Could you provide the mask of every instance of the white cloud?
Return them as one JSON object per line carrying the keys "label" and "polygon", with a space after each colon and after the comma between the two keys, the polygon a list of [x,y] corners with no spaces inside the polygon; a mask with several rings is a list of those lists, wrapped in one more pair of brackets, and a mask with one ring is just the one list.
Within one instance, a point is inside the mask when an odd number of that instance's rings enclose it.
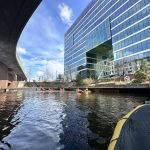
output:
{"label": "white cloud", "polygon": [[54,73],[56,73],[57,70],[57,73],[63,74],[64,70],[64,65],[56,60],[53,60],[48,62],[48,66],[49,70],[53,72]]}
{"label": "white cloud", "polygon": [[38,72],[37,70],[37,76],[43,76],[44,74],[44,72],[39,70]]}
{"label": "white cloud", "polygon": [[60,3],[62,4],[59,4],[58,9],[59,7],[59,15],[62,21],[66,24],[70,26],[71,26],[73,22],[72,18],[73,16],[73,12],[71,8],[65,4],[64,3]]}
{"label": "white cloud", "polygon": [[59,55],[60,58],[64,58],[64,51],[62,51]]}
{"label": "white cloud", "polygon": [[39,77],[43,77],[44,78],[48,76],[49,79],[47,80],[54,80],[56,79],[56,75],[61,74],[65,73],[64,72],[64,65],[58,61],[54,60],[47,61],[47,64],[43,65],[43,67],[41,67],[41,69],[37,71],[34,77],[34,79],[38,80]]}
{"label": "white cloud", "polygon": [[59,46],[58,44],[58,49],[62,52],[64,52],[64,44],[60,44]]}
{"label": "white cloud", "polygon": [[[64,66],[63,62],[62,62],[58,60],[50,60],[42,59],[35,57],[31,58],[29,59],[31,60],[24,58],[22,58],[23,63],[25,64],[26,71],[27,75],[29,71],[32,70],[33,70],[32,75],[29,77],[33,80],[39,80],[39,77],[43,77],[43,80],[47,73],[49,76],[49,80],[55,80],[56,78],[56,72],[58,76],[58,74],[63,74],[64,72]],[[35,69],[36,67],[36,71]]]}
{"label": "white cloud", "polygon": [[25,49],[21,47],[17,47],[17,53],[21,55],[22,54],[27,54],[27,53],[26,49]]}
{"label": "white cloud", "polygon": [[[47,68],[52,75],[54,80],[56,76],[56,69],[58,74],[63,73],[64,69],[63,65],[64,53],[64,43],[63,45],[64,39],[63,41],[64,34],[62,30],[57,27],[57,20],[52,16],[47,8],[47,5],[43,2],[40,6],[29,21],[21,36],[21,37],[18,43],[18,48],[17,52],[20,54],[21,58],[26,74],[31,70],[32,72],[32,79],[38,80],[39,77],[44,75],[46,66]],[[65,7],[62,13],[62,15],[67,11],[72,14],[73,14],[71,9],[67,6],[67,8],[65,4],[60,5],[61,8]],[[67,18],[67,22],[70,24],[72,20],[71,16],[65,17],[63,18]]]}

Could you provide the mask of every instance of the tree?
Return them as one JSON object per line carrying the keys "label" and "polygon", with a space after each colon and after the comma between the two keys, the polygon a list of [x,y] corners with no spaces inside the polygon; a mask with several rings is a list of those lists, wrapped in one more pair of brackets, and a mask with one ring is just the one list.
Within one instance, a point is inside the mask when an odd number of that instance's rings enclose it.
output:
{"label": "tree", "polygon": [[57,79],[55,80],[59,81],[63,81],[64,79],[62,74],[58,74]]}
{"label": "tree", "polygon": [[81,73],[79,71],[76,76],[76,80],[77,84],[81,84],[82,78]]}
{"label": "tree", "polygon": [[142,59],[144,60],[141,60],[141,68],[140,69],[146,73],[150,71],[150,64],[146,59]]}
{"label": "tree", "polygon": [[30,69],[27,71],[27,76],[29,83],[33,77],[32,68],[28,68]]}
{"label": "tree", "polygon": [[134,77],[133,83],[141,83],[145,81],[147,77],[145,73],[141,70],[140,70],[136,71],[136,72],[133,77]]}
{"label": "tree", "polygon": [[51,79],[53,79],[53,75],[50,71],[47,66],[46,66],[44,70],[44,81],[47,82]]}

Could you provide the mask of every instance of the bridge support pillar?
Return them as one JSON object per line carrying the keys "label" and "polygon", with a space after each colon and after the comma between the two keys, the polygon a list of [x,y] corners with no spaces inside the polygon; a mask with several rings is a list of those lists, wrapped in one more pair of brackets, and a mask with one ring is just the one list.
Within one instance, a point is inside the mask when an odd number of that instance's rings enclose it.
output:
{"label": "bridge support pillar", "polygon": [[8,69],[5,65],[0,62],[0,89],[4,89],[8,87],[9,83],[8,76]]}

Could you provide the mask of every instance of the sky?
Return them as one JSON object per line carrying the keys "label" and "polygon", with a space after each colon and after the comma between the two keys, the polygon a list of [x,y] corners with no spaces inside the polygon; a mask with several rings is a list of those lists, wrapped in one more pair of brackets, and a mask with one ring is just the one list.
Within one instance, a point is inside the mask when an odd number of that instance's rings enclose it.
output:
{"label": "sky", "polygon": [[24,68],[24,70],[28,78],[37,80],[40,78],[44,77],[46,73],[49,74],[49,78],[50,80],[54,80],[58,74],[63,74],[64,70],[64,35],[65,33],[81,13],[83,11],[90,1],[91,0],[43,0],[34,13],[26,25],[19,39],[17,46],[17,52],[19,55]]}

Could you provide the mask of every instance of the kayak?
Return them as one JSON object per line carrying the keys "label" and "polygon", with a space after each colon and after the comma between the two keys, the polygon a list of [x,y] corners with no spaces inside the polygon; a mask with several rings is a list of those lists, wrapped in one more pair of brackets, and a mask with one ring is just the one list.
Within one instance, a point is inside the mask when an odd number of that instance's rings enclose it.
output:
{"label": "kayak", "polygon": [[55,90],[48,88],[41,88],[40,90],[43,92],[49,92],[53,93]]}
{"label": "kayak", "polygon": [[144,104],[146,105],[142,105],[138,106],[121,119],[117,124],[115,128],[114,133],[111,140],[109,145],[108,150],[150,150],[150,105],[148,104]]}
{"label": "kayak", "polygon": [[76,93],[83,93],[83,91],[84,90],[76,89]]}

